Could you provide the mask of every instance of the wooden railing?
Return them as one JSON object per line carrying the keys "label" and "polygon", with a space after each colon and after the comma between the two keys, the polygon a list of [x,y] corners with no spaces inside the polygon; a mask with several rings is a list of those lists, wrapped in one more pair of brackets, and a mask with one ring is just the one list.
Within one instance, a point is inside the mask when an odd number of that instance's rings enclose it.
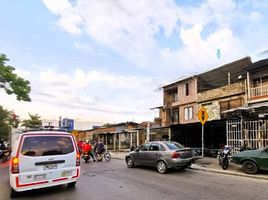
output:
{"label": "wooden railing", "polygon": [[268,95],[268,85],[263,85],[263,86],[251,88],[250,91],[250,97],[252,98],[257,97],[264,96]]}

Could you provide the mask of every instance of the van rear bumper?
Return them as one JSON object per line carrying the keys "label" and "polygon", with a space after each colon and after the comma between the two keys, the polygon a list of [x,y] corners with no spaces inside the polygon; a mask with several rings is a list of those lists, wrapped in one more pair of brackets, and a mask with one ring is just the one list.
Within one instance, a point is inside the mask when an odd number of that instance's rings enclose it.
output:
{"label": "van rear bumper", "polygon": [[76,173],[74,176],[64,177],[48,180],[44,180],[36,182],[24,183],[20,182],[19,175],[20,174],[10,174],[10,185],[15,191],[20,192],[34,189],[38,189],[47,187],[51,187],[61,185],[70,183],[75,182],[79,179],[81,171],[80,170],[80,166],[78,167],[76,167]]}

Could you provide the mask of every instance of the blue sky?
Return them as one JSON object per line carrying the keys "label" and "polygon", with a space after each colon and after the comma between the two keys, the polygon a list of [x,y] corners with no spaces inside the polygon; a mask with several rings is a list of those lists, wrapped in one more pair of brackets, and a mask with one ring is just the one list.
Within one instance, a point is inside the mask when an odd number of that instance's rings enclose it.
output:
{"label": "blue sky", "polygon": [[[9,64],[16,67],[16,73],[31,81],[32,90],[31,94],[32,102],[17,102],[14,96],[8,96],[4,92],[0,93],[1,105],[15,112],[23,118],[27,117],[27,113],[37,113],[43,118],[56,120],[59,116],[73,118],[79,121],[85,121],[109,123],[127,121],[134,121],[138,122],[152,120],[157,114],[149,109],[162,104],[162,91],[157,88],[183,77],[202,72],[246,56],[251,56],[254,62],[262,58],[256,54],[268,49],[268,2],[255,0],[234,1],[230,0],[183,1],[163,0],[107,0],[103,1],[91,0],[45,0],[41,1],[31,0],[26,1],[10,0],[1,2],[0,25],[0,53],[6,54],[10,60]],[[217,49],[221,49],[221,58],[217,59]]]}

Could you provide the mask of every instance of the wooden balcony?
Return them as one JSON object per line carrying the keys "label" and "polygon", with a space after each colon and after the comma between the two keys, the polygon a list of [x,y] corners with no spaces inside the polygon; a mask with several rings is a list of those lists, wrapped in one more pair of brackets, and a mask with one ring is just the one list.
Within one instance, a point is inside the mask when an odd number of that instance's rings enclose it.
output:
{"label": "wooden balcony", "polygon": [[265,97],[264,98],[268,97],[268,85],[261,85],[263,86],[255,87],[250,89],[250,98],[253,99],[257,99],[261,98]]}

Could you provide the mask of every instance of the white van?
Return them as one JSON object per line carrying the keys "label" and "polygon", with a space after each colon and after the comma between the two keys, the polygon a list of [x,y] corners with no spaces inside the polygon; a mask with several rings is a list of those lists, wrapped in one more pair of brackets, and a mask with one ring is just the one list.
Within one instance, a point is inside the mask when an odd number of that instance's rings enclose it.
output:
{"label": "white van", "polygon": [[54,131],[36,131],[32,132],[26,132],[20,134],[12,152],[12,156],[10,166],[10,175],[11,197],[17,197],[18,192],[35,189],[65,184],[68,184],[68,187],[74,187],[80,175],[80,156],[75,139],[70,133]]}

